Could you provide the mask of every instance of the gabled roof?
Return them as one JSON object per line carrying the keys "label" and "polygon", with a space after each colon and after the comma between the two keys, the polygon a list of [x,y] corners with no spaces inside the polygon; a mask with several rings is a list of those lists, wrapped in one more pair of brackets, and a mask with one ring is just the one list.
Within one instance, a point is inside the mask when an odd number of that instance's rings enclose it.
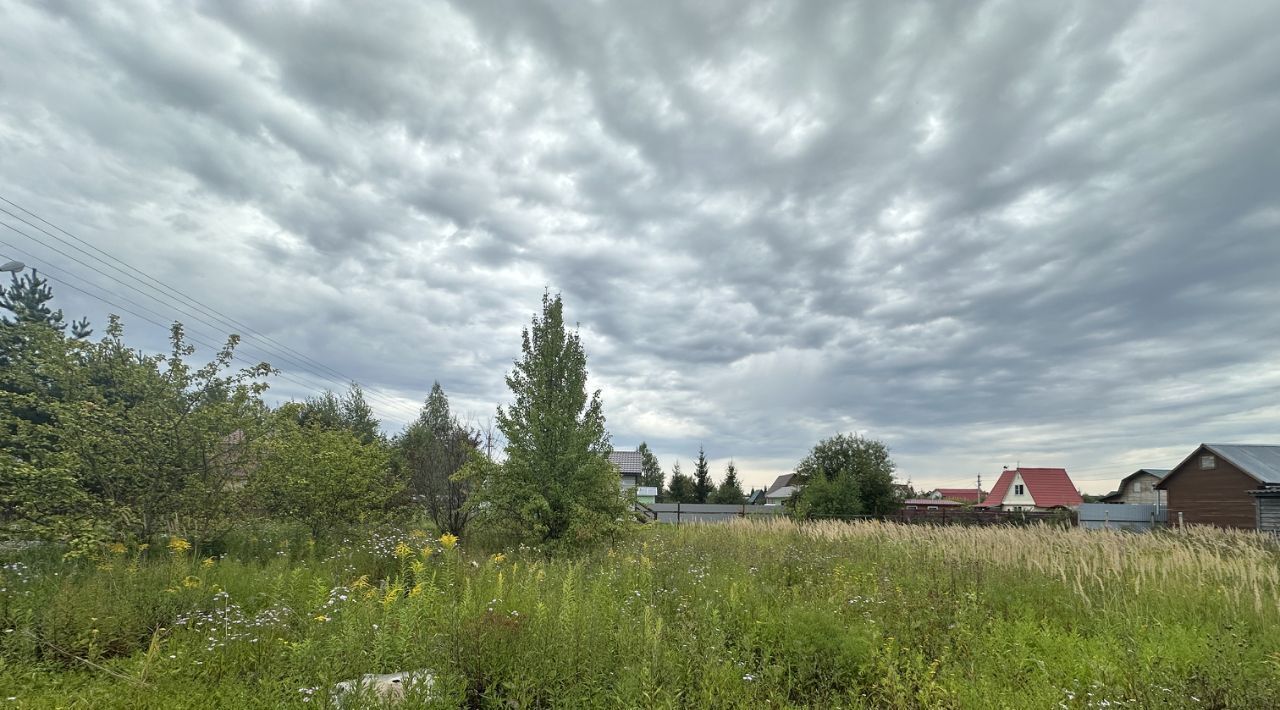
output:
{"label": "gabled roof", "polygon": [[639,452],[635,451],[618,451],[616,450],[609,454],[609,462],[618,467],[622,475],[631,475],[640,476],[643,472],[642,458]]}
{"label": "gabled roof", "polygon": [[963,502],[970,502],[977,503],[983,500],[985,493],[978,489],[958,488],[938,488],[933,491],[944,499]]}
{"label": "gabled roof", "polygon": [[1136,471],[1121,479],[1116,490],[1099,498],[1100,501],[1105,502],[1119,498],[1123,492],[1127,484],[1133,479],[1142,475],[1149,475],[1154,477],[1159,480],[1164,478],[1170,471],[1170,469],[1154,469],[1144,468]]}
{"label": "gabled roof", "polygon": [[[1175,471],[1180,470],[1202,450],[1207,450],[1228,462],[1263,485],[1280,485],[1280,445],[1210,444],[1203,443],[1176,467]],[[1166,475],[1157,486],[1163,488],[1171,477]]]}
{"label": "gabled roof", "polygon": [[796,477],[796,473],[788,473],[779,475],[767,490],[768,493],[772,493],[781,488],[791,486]]}
{"label": "gabled roof", "polygon": [[1033,499],[1037,507],[1045,508],[1080,505],[1083,501],[1065,469],[1061,468],[1019,468],[1004,470],[986,500],[978,507],[999,507],[1012,485],[1016,476],[1020,475],[1027,488],[1027,492]]}

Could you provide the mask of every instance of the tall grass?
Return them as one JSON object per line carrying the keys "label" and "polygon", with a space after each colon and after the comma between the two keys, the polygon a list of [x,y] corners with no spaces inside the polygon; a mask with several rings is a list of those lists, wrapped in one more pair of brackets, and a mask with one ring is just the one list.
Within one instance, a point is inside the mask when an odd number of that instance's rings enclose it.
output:
{"label": "tall grass", "polygon": [[872,523],[820,523],[802,526],[776,521],[676,527],[651,526],[613,549],[577,558],[547,558],[536,551],[453,548],[421,533],[387,535],[321,550],[298,538],[233,541],[217,559],[166,550],[108,552],[94,562],[62,563],[52,555],[29,554],[1,573],[0,650],[0,706],[33,707],[308,707],[329,704],[328,687],[361,674],[431,668],[437,680],[430,694],[411,693],[407,705],[445,707],[1275,707],[1280,694],[1280,553],[1259,535],[1208,530],[1161,535],[1048,528],[945,528]]}

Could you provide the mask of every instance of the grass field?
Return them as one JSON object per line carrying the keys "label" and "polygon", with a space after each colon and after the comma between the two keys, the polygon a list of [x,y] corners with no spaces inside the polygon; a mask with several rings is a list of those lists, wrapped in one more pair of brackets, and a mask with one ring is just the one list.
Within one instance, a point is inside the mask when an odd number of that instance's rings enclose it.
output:
{"label": "grass field", "polygon": [[403,707],[961,707],[965,708],[1200,707],[1280,707],[1280,552],[1257,535],[1208,530],[1146,535],[1047,528],[941,528],[871,523],[796,525],[777,521],[714,526],[648,527],[613,549],[577,559],[546,559],[533,550],[483,551],[415,530],[324,548],[297,536],[246,533],[215,556],[173,542],[169,549],[109,549],[97,560],[69,563],[39,550],[3,560],[0,584],[0,707],[157,708],[328,706],[332,684],[361,674],[430,668],[436,677],[430,694],[412,692]]}

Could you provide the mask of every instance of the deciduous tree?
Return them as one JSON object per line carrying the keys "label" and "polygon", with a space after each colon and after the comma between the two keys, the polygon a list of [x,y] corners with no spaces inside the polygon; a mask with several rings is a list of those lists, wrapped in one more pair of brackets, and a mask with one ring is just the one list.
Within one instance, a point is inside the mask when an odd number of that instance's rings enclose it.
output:
{"label": "deciduous tree", "polygon": [[586,357],[578,332],[565,330],[561,297],[544,293],[541,312],[522,333],[522,355],[506,378],[515,401],[497,411],[498,427],[505,441],[505,460],[499,465],[484,462],[483,457],[474,457],[464,476],[475,485],[468,505],[477,515],[476,522],[524,541],[579,546],[610,538],[621,532],[625,524],[626,508],[616,469],[607,460],[611,449],[598,390],[588,396]]}
{"label": "deciduous tree", "polygon": [[807,517],[860,515],[881,515],[891,512],[898,507],[899,502],[893,483],[894,464],[885,445],[881,442],[856,435],[839,434],[817,444],[796,468],[797,480],[803,487],[795,502],[796,513]]}

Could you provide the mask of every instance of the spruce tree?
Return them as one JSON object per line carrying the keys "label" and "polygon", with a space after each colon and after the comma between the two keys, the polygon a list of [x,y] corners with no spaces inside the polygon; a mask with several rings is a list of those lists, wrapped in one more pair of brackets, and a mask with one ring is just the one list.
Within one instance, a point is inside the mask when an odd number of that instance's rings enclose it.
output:
{"label": "spruce tree", "polygon": [[522,355],[506,379],[515,399],[509,406],[497,408],[497,425],[505,440],[505,461],[498,465],[474,456],[466,476],[476,484],[468,504],[477,512],[476,523],[499,529],[522,541],[580,546],[620,534],[627,512],[616,469],[607,461],[611,446],[598,390],[588,396],[586,358],[578,332],[565,331],[561,296],[544,293],[541,312],[522,333]]}
{"label": "spruce tree", "polygon": [[[13,313],[13,319],[7,316],[0,317],[0,323],[6,326],[13,326],[22,323],[45,324],[61,332],[65,332],[66,327],[62,310],[53,310],[47,305],[54,297],[46,279],[39,278],[37,270],[33,268],[30,273],[20,278],[16,273],[12,275],[12,283],[7,289],[0,285],[0,307]],[[87,338],[92,332],[87,319],[82,319],[71,324],[72,336],[76,338]]]}
{"label": "spruce tree", "polygon": [[463,425],[452,415],[447,397],[439,382],[435,382],[417,420],[408,425],[396,441],[399,462],[407,468],[410,488],[442,533],[463,534],[471,512],[464,506],[470,485],[454,476],[479,447],[479,433]]}
{"label": "spruce tree", "polygon": [[679,462],[676,462],[673,466],[668,488],[664,495],[663,502],[672,503],[695,503],[695,496],[694,483],[691,477],[683,473]]}
{"label": "spruce tree", "polygon": [[736,505],[745,503],[746,498],[742,490],[736,471],[735,465],[731,460],[726,469],[725,479],[713,495],[713,502],[720,504],[729,504]]}
{"label": "spruce tree", "polygon": [[710,496],[715,489],[715,485],[711,478],[709,466],[703,449],[700,445],[699,455],[695,467],[693,477],[695,503],[707,503]]}
{"label": "spruce tree", "polygon": [[661,491],[664,483],[664,475],[657,458],[651,451],[645,442],[641,442],[637,448],[642,460],[642,472],[640,478],[639,485],[643,486],[654,487]]}

